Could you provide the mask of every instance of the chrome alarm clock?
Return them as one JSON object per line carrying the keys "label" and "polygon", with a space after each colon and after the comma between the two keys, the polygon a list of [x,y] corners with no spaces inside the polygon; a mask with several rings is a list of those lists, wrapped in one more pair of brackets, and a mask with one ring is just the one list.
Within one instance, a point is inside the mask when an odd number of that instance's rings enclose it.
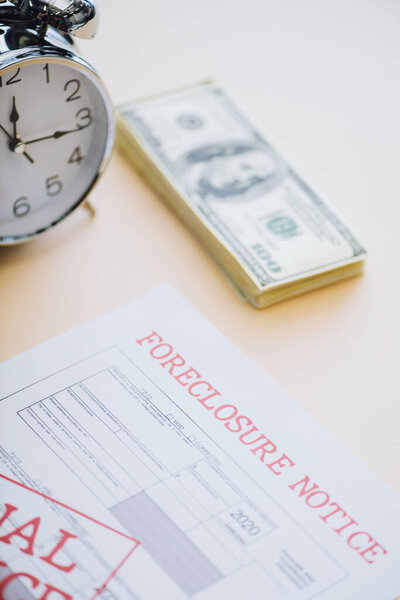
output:
{"label": "chrome alarm clock", "polygon": [[111,152],[114,138],[113,110],[106,89],[94,68],[75,52],[71,34],[88,38],[94,37],[97,26],[97,10],[92,0],[0,0],[0,244],[11,244],[30,240],[59,223],[83,202],[103,171]]}

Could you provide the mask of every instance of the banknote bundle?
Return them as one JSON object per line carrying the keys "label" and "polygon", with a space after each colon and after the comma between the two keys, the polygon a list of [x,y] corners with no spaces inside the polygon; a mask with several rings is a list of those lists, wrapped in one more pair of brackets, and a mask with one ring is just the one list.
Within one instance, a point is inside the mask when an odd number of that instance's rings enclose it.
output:
{"label": "banknote bundle", "polygon": [[282,300],[355,275],[362,271],[366,255],[365,249],[351,230],[329,205],[306,184],[237,107],[219,84],[211,81],[126,104],[118,108],[117,139],[119,145],[163,199],[196,235],[239,291],[256,307],[261,308]]}

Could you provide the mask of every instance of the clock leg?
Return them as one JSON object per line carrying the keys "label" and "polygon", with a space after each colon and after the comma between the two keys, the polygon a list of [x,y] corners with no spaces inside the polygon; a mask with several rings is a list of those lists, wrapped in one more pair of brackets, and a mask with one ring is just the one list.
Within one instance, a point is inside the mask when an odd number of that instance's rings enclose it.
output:
{"label": "clock leg", "polygon": [[84,201],[82,205],[84,209],[86,209],[89,213],[91,217],[94,217],[96,213],[96,209],[94,207],[88,200]]}

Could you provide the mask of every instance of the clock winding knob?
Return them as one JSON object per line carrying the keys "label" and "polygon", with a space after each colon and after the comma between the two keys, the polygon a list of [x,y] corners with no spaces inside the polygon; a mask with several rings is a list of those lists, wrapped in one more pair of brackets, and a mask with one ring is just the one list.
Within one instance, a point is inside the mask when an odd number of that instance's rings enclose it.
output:
{"label": "clock winding knob", "polygon": [[64,32],[70,33],[81,38],[90,39],[94,37],[98,28],[98,10],[95,4],[94,0],[10,0],[19,10],[26,14],[29,19],[46,27],[50,26]]}

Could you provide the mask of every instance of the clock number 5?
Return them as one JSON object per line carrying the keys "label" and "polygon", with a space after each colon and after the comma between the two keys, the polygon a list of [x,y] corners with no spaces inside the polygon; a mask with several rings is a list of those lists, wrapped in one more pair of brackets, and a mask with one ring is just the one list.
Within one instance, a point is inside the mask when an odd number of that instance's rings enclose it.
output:
{"label": "clock number 5", "polygon": [[63,187],[62,183],[59,179],[59,175],[55,175],[46,179],[46,185],[47,195],[52,196],[56,196],[62,191]]}
{"label": "clock number 5", "polygon": [[13,213],[15,217],[22,217],[28,214],[30,210],[30,205],[28,202],[28,198],[26,197],[20,197],[14,202],[13,207]]}

